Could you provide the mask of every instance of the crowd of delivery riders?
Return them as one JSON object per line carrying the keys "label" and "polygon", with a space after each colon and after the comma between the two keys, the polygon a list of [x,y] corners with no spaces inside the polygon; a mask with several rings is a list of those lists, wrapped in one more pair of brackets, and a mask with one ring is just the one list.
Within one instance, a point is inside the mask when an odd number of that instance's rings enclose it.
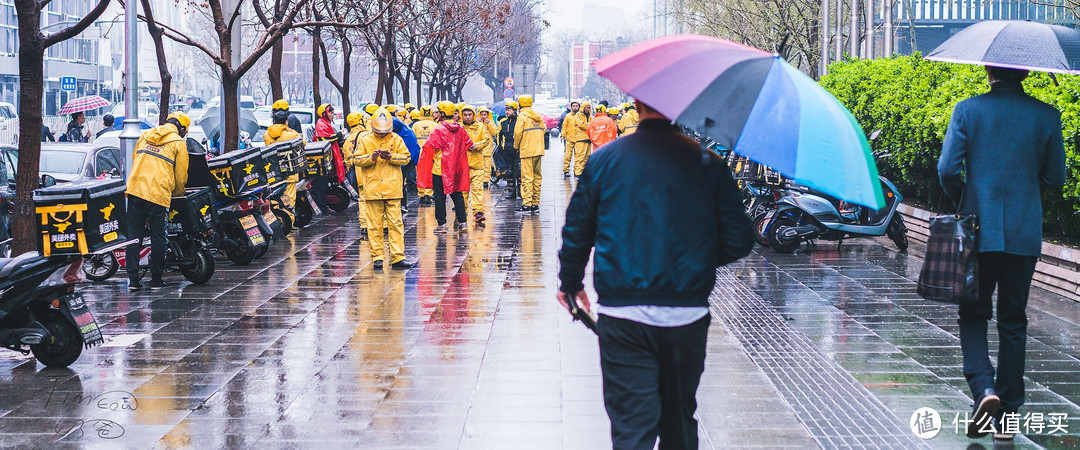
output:
{"label": "crowd of delivery riders", "polygon": [[[316,110],[315,140],[332,140],[333,170],[326,176],[316,176],[310,187],[314,202],[325,212],[327,187],[334,183],[354,186],[359,207],[359,223],[376,269],[382,269],[385,260],[394,269],[406,269],[412,266],[405,258],[403,214],[407,210],[403,199],[407,191],[416,190],[421,206],[435,206],[436,234],[448,233],[446,204],[448,196],[454,208],[453,231],[467,231],[470,211],[475,227],[485,227],[484,196],[490,183],[505,179],[510,187],[509,200],[520,196],[522,204],[516,211],[522,213],[538,213],[542,177],[541,160],[545,152],[548,127],[542,115],[533,109],[533,97],[526,94],[505,103],[505,114],[497,118],[489,108],[442,101],[434,105],[366,105],[362,110],[345,115],[345,131],[338,131],[332,123],[336,115],[333,105],[323,103]],[[165,239],[165,217],[171,196],[183,194],[187,177],[187,155],[184,138],[191,119],[181,112],[174,112],[163,125],[147,131],[136,146],[127,192],[133,206],[128,208],[129,224],[151,224],[147,227],[131,227],[129,236],[140,238],[147,232],[151,238],[151,288],[162,287],[163,262],[157,257]],[[622,135],[635,132],[639,120],[632,104],[613,106],[574,101],[567,105],[560,127],[565,143],[563,177],[579,176],[592,151]],[[264,136],[265,145],[302,138],[299,121],[290,113],[288,101],[278,100],[272,104],[272,122]],[[297,200],[298,175],[289,177],[281,200],[287,204]],[[138,263],[127,266],[132,289],[141,289]],[[134,254],[127,261],[139,261]]]}

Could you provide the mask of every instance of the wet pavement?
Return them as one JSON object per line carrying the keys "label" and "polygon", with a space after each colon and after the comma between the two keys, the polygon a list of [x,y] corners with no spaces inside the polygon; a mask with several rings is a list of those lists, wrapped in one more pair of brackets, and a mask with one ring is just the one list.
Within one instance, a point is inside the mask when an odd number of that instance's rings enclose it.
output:
{"label": "wet pavement", "polygon": [[[0,446],[67,448],[556,448],[589,449],[610,447],[595,336],[569,319],[554,300],[560,227],[573,183],[560,177],[561,149],[548,152],[540,214],[515,214],[502,186],[489,190],[487,228],[434,236],[433,208],[412,204],[405,218],[407,257],[417,265],[409,271],[374,271],[355,221],[355,209],[317,221],[245,268],[218,261],[216,278],[204,286],[189,285],[178,275],[168,275],[175,288],[128,294],[123,278],[81,287],[108,339],[105,345],[87,350],[68,370],[45,369],[30,357],[11,352],[0,354]],[[887,241],[863,240],[809,247],[791,256],[762,249],[718,273],[706,371],[698,394],[701,447],[812,447],[967,448],[971,444],[993,447],[989,438],[972,441],[954,433],[953,419],[972,405],[962,373],[954,310],[917,297],[914,283],[922,259],[897,252]],[[1017,439],[1017,447],[1080,447],[1080,304],[1035,289],[1029,309],[1028,403],[1022,411],[1045,414],[1044,432]],[[943,430],[931,440],[916,439],[907,422],[920,406],[938,410]],[[1050,434],[1051,414],[1067,414],[1065,433]]]}

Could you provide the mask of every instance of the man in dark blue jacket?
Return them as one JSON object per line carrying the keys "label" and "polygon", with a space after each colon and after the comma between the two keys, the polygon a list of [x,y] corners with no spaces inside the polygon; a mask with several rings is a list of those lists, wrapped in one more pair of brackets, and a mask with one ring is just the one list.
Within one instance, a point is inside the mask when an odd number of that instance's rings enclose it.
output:
{"label": "man in dark blue jacket", "polygon": [[582,282],[591,251],[595,248],[594,281],[599,303],[597,320],[605,403],[611,424],[614,449],[652,449],[658,436],[661,448],[698,448],[695,395],[704,367],[707,331],[710,321],[707,299],[714,286],[717,268],[747,255],[753,246],[752,227],[744,212],[739,191],[725,162],[716,155],[702,151],[698,143],[680,132],[670,120],[641,102],[636,103],[642,121],[637,132],[609,143],[591,157],[583,171],[568,208],[560,255],[560,302],[576,301],[583,309],[591,309]]}
{"label": "man in dark blue jacket", "polygon": [[[1041,253],[1043,219],[1041,197],[1043,189],[1060,193],[1065,180],[1065,161],[1060,113],[1055,108],[1027,95],[1021,84],[1028,71],[987,67],[991,91],[960,102],[955,108],[946,133],[938,169],[941,184],[950,198],[960,203],[961,213],[977,215],[979,222],[979,300],[959,307],[959,322],[964,374],[976,403],[974,421],[966,427],[970,438],[986,436],[991,416],[998,421],[995,439],[1012,440],[1012,434],[1000,431],[1004,414],[1016,414],[1024,401],[1024,375],[1028,295],[1037,259]],[[995,381],[994,368],[988,356],[987,327],[992,314],[992,298],[995,288],[998,292],[997,312],[999,340],[998,373]]]}

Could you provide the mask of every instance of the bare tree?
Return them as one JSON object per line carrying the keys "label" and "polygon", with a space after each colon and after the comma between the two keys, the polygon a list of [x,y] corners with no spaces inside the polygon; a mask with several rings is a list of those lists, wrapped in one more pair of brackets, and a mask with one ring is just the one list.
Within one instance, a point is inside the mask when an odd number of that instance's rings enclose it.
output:
{"label": "bare tree", "polygon": [[110,0],[99,0],[85,16],[74,24],[55,33],[45,36],[41,30],[41,13],[52,0],[14,0],[18,23],[20,95],[19,118],[19,157],[16,180],[15,211],[12,230],[14,254],[32,251],[36,237],[32,193],[37,188],[40,159],[44,81],[44,52],[53,45],[76,36],[93,23],[107,8]]}
{"label": "bare tree", "polygon": [[163,39],[164,30],[157,23],[154,17],[150,0],[141,0],[141,4],[143,11],[142,17],[147,26],[148,31],[154,43],[157,63],[161,85],[159,100],[159,114],[158,123],[163,125],[169,113],[172,82],[172,76],[168,68]]}
{"label": "bare tree", "polygon": [[684,0],[681,8],[671,13],[691,31],[725,38],[779,54],[793,65],[816,77],[820,57],[819,32],[821,0]]}

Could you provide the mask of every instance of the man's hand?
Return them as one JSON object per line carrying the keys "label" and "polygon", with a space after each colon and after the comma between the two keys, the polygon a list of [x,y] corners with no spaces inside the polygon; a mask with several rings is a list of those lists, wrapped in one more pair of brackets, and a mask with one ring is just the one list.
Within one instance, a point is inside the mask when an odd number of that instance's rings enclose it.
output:
{"label": "man's hand", "polygon": [[372,153],[370,158],[373,163],[377,161],[380,155],[379,151],[377,150]]}
{"label": "man's hand", "polygon": [[588,312],[591,312],[591,306],[586,292],[583,290],[578,292],[571,297],[566,292],[559,291],[557,295],[558,300],[562,306],[568,310],[570,309],[568,301],[576,300],[578,307]]}
{"label": "man's hand", "polygon": [[392,155],[390,151],[388,150],[381,150],[381,152],[382,158],[388,161],[391,159]]}

